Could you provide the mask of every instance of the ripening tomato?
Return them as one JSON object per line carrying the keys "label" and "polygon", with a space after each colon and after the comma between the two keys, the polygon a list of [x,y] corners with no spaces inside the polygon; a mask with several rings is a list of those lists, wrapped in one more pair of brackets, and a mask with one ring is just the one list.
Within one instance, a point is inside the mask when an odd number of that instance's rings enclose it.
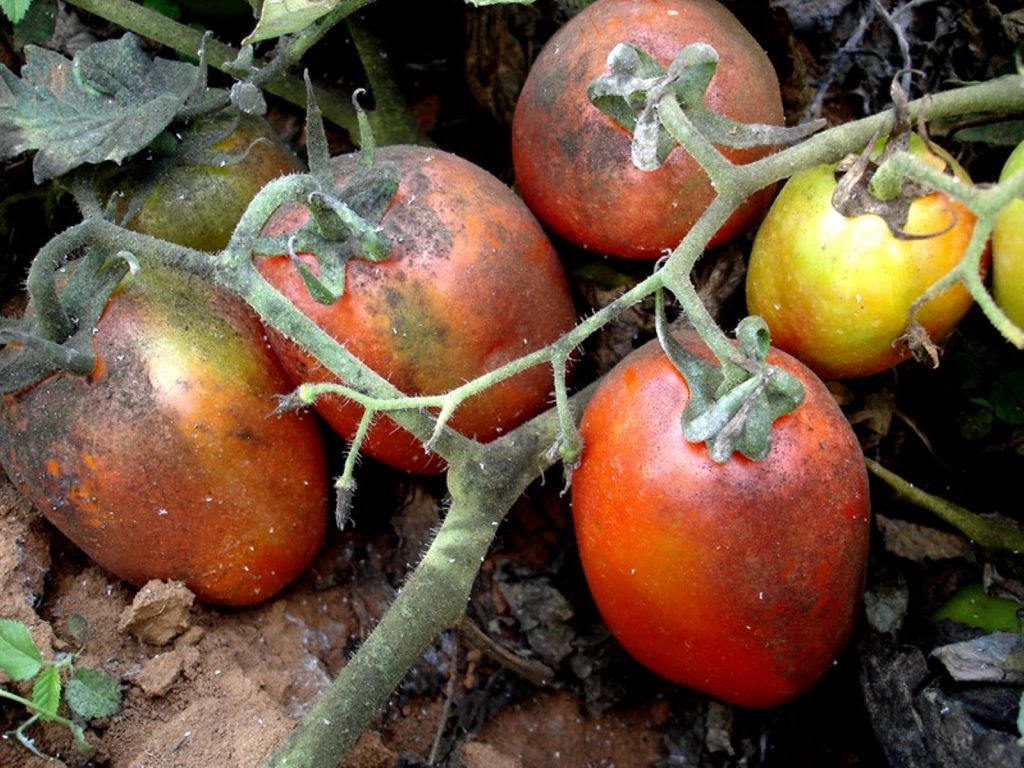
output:
{"label": "ripening tomato", "polygon": [[[938,192],[913,200],[904,230],[918,238],[895,237],[884,219],[871,213],[848,218],[833,208],[832,199],[837,184],[834,165],[823,165],[795,174],[782,188],[755,236],[746,282],[748,311],[764,318],[770,328],[773,344],[795,356],[824,378],[853,378],[881,372],[908,358],[912,351],[898,339],[907,331],[910,307],[927,289],[962,260],[977,219],[966,206]],[[965,287],[956,285],[923,306],[915,316],[933,339],[941,339],[953,329],[974,303]],[[918,136],[911,139],[910,151],[941,169],[948,168],[966,183],[969,177],[950,156],[936,147],[933,154]]]}
{"label": "ripening tomato", "polygon": [[199,250],[218,251],[226,247],[233,230],[253,197],[270,181],[283,175],[301,170],[301,162],[285,145],[264,118],[228,110],[197,120],[178,132],[173,140],[175,146],[168,155],[139,155],[126,166],[99,180],[97,186],[102,201],[115,199],[118,216],[127,228]]}
{"label": "ripening tomato", "polygon": [[[1024,200],[1016,199],[1000,212],[992,233],[992,273],[994,297],[997,303],[1015,324],[1024,328]],[[1024,143],[1021,143],[1009,156],[1000,175],[1000,181],[1004,181],[1024,169]]]}
{"label": "ripening tomato", "polygon": [[[656,171],[641,171],[632,164],[630,134],[588,100],[587,86],[606,71],[606,58],[615,45],[624,41],[640,47],[665,67],[684,46],[699,42],[714,46],[720,61],[704,103],[711,110],[738,122],[782,124],[784,118],[778,81],[769,58],[738,20],[716,0],[598,0],[569,21],[550,39],[532,67],[520,95],[513,120],[512,147],[517,186],[529,206],[548,227],[571,242],[605,254],[633,258],[660,258],[665,250],[676,247],[716,194],[706,175],[694,158],[677,146]],[[771,189],[755,195],[731,217],[710,243],[713,247],[744,232],[770,201]],[[732,162],[746,163],[768,154],[769,148],[721,149]]]}
{"label": "ripening tomato", "polygon": [[[387,259],[378,263],[357,259],[348,261],[345,292],[329,306],[314,302],[288,255],[260,259],[258,266],[263,275],[310,318],[370,367],[407,395],[441,394],[549,343],[574,326],[576,314],[565,275],[552,244],[524,204],[505,184],[474,164],[446,152],[414,146],[391,146],[377,149],[377,162],[395,164],[399,173],[399,187],[379,226],[394,248]],[[538,365],[465,401],[455,412],[449,426],[480,441],[489,441],[540,412],[548,405],[553,388],[550,368]],[[409,472],[434,473],[444,470],[444,461],[426,452],[420,442],[382,415],[372,426],[362,447],[364,454]],[[314,358],[273,332],[273,345],[295,382],[335,380]],[[317,400],[318,411],[339,434],[351,439],[362,416],[363,407],[334,395]],[[266,235],[291,233],[309,219],[307,210],[297,205],[284,206],[267,224]],[[339,188],[353,175],[360,161],[356,153],[333,158],[333,173]],[[299,255],[315,271],[312,255]]]}
{"label": "ripening tomato", "polygon": [[[605,378],[584,411],[581,428],[585,446],[572,485],[573,514],[581,558],[589,588],[611,632],[637,660],[665,678],[745,707],[775,707],[804,691],[826,673],[851,636],[858,615],[866,568],[870,525],[867,476],[857,438],[822,382],[794,358],[773,350],[767,360],[797,376],[807,390],[804,403],[774,424],[770,453],[758,463],[736,455],[720,465],[710,459],[704,445],[687,442],[680,422],[689,397],[688,385],[655,340],[623,359]],[[710,360],[710,353],[694,331],[679,334],[679,341],[692,352]]]}
{"label": "ripening tomato", "polygon": [[[0,401],[0,463],[39,511],[101,566],[138,586],[153,578],[182,580],[202,601],[230,605],[251,605],[272,596],[303,571],[317,553],[326,528],[327,476],[321,435],[314,417],[294,413],[275,415],[276,395],[289,391],[291,384],[264,339],[262,326],[246,306],[197,279],[166,268],[147,266],[119,287],[106,306],[94,334],[97,365],[87,377],[57,374]],[[8,345],[2,356],[18,355],[17,348]]]}

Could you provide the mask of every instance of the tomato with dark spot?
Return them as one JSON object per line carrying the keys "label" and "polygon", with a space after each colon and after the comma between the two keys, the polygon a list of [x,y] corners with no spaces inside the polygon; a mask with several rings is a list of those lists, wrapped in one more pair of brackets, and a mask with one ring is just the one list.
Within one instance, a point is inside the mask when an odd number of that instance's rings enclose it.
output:
{"label": "tomato with dark spot", "polygon": [[[774,424],[770,454],[758,463],[736,455],[721,465],[710,460],[704,445],[687,442],[682,430],[682,415],[690,394],[685,381],[655,340],[623,359],[601,383],[585,410],[581,426],[585,447],[572,484],[573,515],[586,579],[610,631],[637,660],[666,678],[744,707],[774,707],[803,692],[828,671],[849,640],[858,615],[866,568],[870,526],[867,476],[857,438],[826,388],[807,368],[785,353],[771,351],[768,360],[800,378],[807,392],[803,404]],[[678,336],[688,350],[710,360],[705,345],[693,331]]]}
{"label": "tomato with dark spot", "polygon": [[[250,605],[271,597],[300,574],[316,556],[326,528],[328,483],[321,433],[314,417],[297,413],[275,414],[276,396],[289,391],[291,383],[264,340],[262,326],[246,306],[198,279],[168,268],[147,265],[115,291],[99,321],[93,338],[98,361],[91,374],[81,377],[57,373],[20,392],[4,397],[0,411],[0,463],[39,511],[101,566],[138,586],[151,579],[181,580],[204,602],[228,605]],[[2,355],[18,355],[18,348],[9,344]]]}
{"label": "tomato with dark spot", "polygon": [[[713,0],[599,0],[575,16],[550,39],[532,67],[519,97],[513,121],[512,146],[517,186],[532,211],[557,234],[585,248],[620,257],[656,259],[678,245],[716,194],[705,172],[690,154],[678,146],[670,153],[665,164],[655,171],[641,171],[632,164],[630,134],[590,102],[586,90],[593,79],[607,72],[607,56],[618,42],[638,46],[667,68],[679,50],[692,43],[708,43],[718,51],[719,63],[704,100],[707,108],[738,122],[782,125],[784,117],[778,81],[769,58],[738,20],[723,6]],[[771,200],[771,188],[754,195],[736,211],[711,240],[712,247],[745,232]],[[759,147],[748,149],[719,148],[733,163],[747,163],[766,155],[771,148]]]}
{"label": "tomato with dark spot", "polygon": [[[552,342],[575,325],[576,313],[566,278],[553,246],[526,206],[506,185],[479,167],[448,152],[413,146],[391,146],[377,149],[376,162],[394,163],[399,171],[399,187],[379,226],[394,249],[385,261],[349,260],[344,294],[331,305],[314,302],[288,255],[265,257],[257,265],[264,276],[308,316],[349,351],[407,395],[441,394]],[[485,443],[547,408],[553,389],[551,367],[540,365],[527,370],[468,399],[455,412],[449,426]],[[361,449],[365,454],[397,468],[414,473],[438,473],[446,467],[440,457],[426,452],[420,441],[382,415],[373,422]],[[295,382],[337,380],[317,360],[273,331],[270,340]],[[331,394],[316,401],[319,412],[338,433],[351,440],[362,416],[362,406]],[[287,204],[268,222],[264,233],[274,236],[292,232],[309,220],[306,208]],[[332,170],[339,188],[358,169],[359,154],[334,157]],[[314,273],[318,268],[311,254],[298,254]]]}
{"label": "tomato with dark spot", "polygon": [[124,167],[98,178],[97,191],[103,203],[112,198],[116,203],[117,214],[127,228],[195,249],[214,252],[225,248],[235,227],[250,202],[265,184],[278,177],[302,170],[301,163],[264,118],[226,110],[213,116],[197,120],[181,130],[174,153],[166,157],[136,157]]}

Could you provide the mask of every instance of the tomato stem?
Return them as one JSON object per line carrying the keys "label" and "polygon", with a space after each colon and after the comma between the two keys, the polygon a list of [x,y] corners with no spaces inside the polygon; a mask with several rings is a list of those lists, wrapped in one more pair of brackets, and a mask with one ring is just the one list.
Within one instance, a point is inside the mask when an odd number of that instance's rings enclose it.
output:
{"label": "tomato stem", "polygon": [[869,471],[890,486],[898,495],[914,505],[933,514],[954,527],[978,545],[987,549],[1001,550],[1016,553],[1024,552],[1024,532],[995,522],[943,498],[927,493],[877,462],[866,458],[865,463]]}

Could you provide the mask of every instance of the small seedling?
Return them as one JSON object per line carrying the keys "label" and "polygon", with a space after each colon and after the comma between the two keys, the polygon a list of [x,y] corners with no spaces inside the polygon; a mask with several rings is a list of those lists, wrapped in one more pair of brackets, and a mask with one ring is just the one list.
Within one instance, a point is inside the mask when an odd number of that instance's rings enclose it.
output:
{"label": "small seedling", "polygon": [[[0,619],[0,668],[14,681],[34,680],[30,699],[0,687],[0,697],[22,704],[33,714],[17,728],[4,736],[14,737],[31,752],[45,759],[25,731],[37,721],[58,723],[70,729],[79,750],[85,754],[93,748],[86,740],[83,722],[93,719],[110,716],[119,710],[121,694],[116,681],[101,670],[76,666],[75,661],[81,653],[89,634],[88,622],[76,613],[68,621],[69,632],[80,646],[73,654],[60,653],[52,659],[44,659],[24,623],[9,619]],[[70,719],[59,714],[62,702],[66,702]]]}

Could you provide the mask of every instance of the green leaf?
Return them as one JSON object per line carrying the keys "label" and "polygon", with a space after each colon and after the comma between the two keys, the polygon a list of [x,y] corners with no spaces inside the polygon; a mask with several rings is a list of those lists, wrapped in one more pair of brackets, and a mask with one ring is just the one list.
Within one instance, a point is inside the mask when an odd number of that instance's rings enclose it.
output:
{"label": "green leaf", "polygon": [[32,702],[44,721],[50,721],[57,716],[57,712],[60,705],[61,693],[61,682],[60,671],[55,667],[50,666],[42,670],[34,684],[32,692]]}
{"label": "green leaf", "polygon": [[0,0],[0,8],[11,22],[16,24],[22,21],[28,11],[33,0]]}
{"label": "green leaf", "polygon": [[341,0],[265,0],[256,27],[241,43],[245,45],[301,31],[331,11],[343,1]]}
{"label": "green leaf", "polygon": [[1024,607],[1018,602],[1012,599],[989,595],[981,583],[975,583],[960,589],[942,606],[932,616],[933,621],[949,620],[975,628],[989,631],[1021,632],[1024,626],[1018,614]]}
{"label": "green leaf", "polygon": [[0,619],[0,668],[14,680],[18,681],[30,679],[39,672],[42,665],[42,657],[25,624],[19,621],[8,619]]}
{"label": "green leaf", "polygon": [[117,681],[101,670],[89,668],[76,668],[75,673],[67,685],[66,696],[68,704],[74,713],[86,719],[91,719],[111,716],[117,712],[121,703],[121,694]]}
{"label": "green leaf", "polygon": [[57,4],[52,2],[32,2],[27,12],[21,20],[14,25],[14,47],[20,51],[28,45],[45,45],[52,37],[56,26]]}
{"label": "green leaf", "polygon": [[1007,372],[997,377],[992,385],[990,399],[991,406],[997,419],[1010,426],[1019,426],[1024,425],[1024,370],[1020,369]]}
{"label": "green leaf", "polygon": [[36,183],[52,179],[82,165],[111,161],[119,162],[144,148],[169,125],[189,98],[203,87],[198,66],[183,62],[149,58],[142,50],[137,37],[128,33],[119,39],[99,42],[84,49],[71,61],[47,49],[31,46],[25,48],[26,61],[20,78],[0,65],[0,158],[7,159],[31,150],[38,150],[32,166]]}

